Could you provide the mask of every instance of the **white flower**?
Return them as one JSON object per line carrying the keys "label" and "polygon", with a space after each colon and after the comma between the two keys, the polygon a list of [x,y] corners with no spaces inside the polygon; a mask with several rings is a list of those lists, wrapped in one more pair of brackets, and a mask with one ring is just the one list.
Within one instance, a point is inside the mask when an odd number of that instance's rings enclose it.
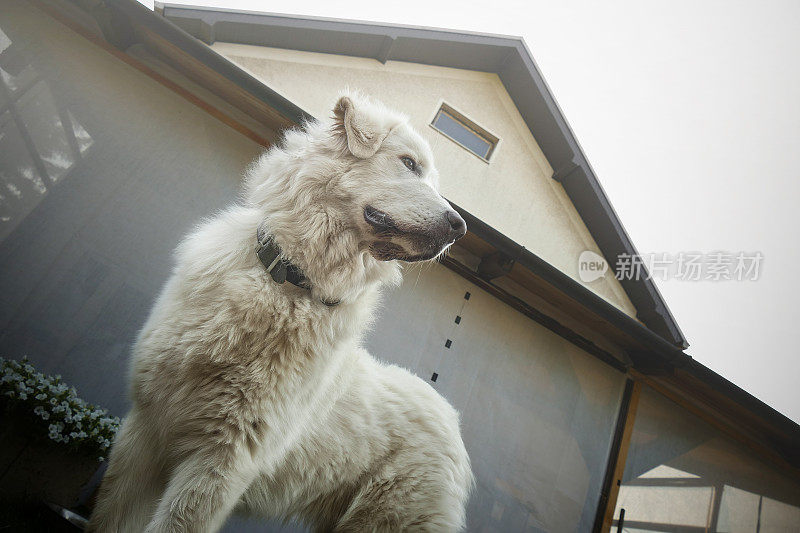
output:
{"label": "white flower", "polygon": [[[8,361],[0,358],[0,387],[5,384],[3,394],[11,398],[30,401],[34,399],[38,402],[48,402],[44,405],[34,405],[32,411],[34,415],[44,420],[49,420],[52,416],[55,420],[48,425],[48,436],[52,441],[67,443],[71,440],[76,443],[95,441],[100,449],[104,450],[110,447],[114,436],[119,426],[119,419],[108,415],[107,411],[89,404],[77,396],[76,389],[60,382],[60,376],[51,377],[38,372],[24,358],[22,362]],[[57,419],[63,417],[63,422]],[[101,461],[106,459],[100,456]]]}

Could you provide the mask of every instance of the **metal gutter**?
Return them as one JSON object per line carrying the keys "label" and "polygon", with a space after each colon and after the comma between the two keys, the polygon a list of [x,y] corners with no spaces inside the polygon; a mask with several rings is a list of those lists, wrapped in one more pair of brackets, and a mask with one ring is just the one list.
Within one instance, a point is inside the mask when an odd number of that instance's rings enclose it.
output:
{"label": "metal gutter", "polygon": [[646,347],[648,352],[657,355],[659,363],[669,363],[672,367],[682,366],[692,358],[679,349],[590,290],[541,258],[457,205],[450,202],[466,222],[469,232],[479,237],[516,261],[570,298],[579,302],[592,312],[601,317]]}
{"label": "metal gutter", "polygon": [[314,118],[298,106],[264,84],[259,80],[208,47],[199,42],[196,38],[161,16],[154,16],[153,12],[137,1],[121,0],[105,0],[104,5],[128,17],[133,21],[146,25],[193,58],[206,65],[272,108],[292,123],[297,124]]}

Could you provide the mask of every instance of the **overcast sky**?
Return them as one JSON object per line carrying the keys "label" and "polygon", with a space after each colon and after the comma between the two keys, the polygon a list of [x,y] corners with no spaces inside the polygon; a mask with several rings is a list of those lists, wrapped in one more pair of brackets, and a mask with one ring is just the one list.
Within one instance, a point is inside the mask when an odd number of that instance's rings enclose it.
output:
{"label": "overcast sky", "polygon": [[656,281],[691,345],[687,353],[794,420],[800,423],[800,365],[796,299],[800,282],[800,230],[798,170],[800,166],[800,1],[544,2],[521,1],[443,2],[408,0],[402,2],[296,0],[288,4],[247,0],[196,0],[188,3],[253,10],[418,25],[523,36],[630,236],[641,253],[715,252],[761,252],[764,256],[758,281]]}

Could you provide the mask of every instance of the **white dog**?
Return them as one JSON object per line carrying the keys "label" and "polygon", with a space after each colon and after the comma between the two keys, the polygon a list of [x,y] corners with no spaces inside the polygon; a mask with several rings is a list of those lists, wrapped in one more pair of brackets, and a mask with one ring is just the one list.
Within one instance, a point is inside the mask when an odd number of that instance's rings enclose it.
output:
{"label": "white dog", "polygon": [[426,383],[403,369],[378,362],[359,346],[362,333],[373,317],[381,286],[400,283],[400,261],[432,260],[467,231],[464,221],[437,192],[438,176],[429,146],[399,114],[353,93],[339,98],[331,123],[312,123],[287,133],[282,145],[270,149],[249,169],[243,200],[199,226],[177,249],[175,267],[135,344],[131,378],[133,407],[116,438],[89,531],[201,532],[218,530],[234,508],[263,516],[298,519],[317,531],[452,531],[464,527],[466,501],[473,481],[455,410]]}

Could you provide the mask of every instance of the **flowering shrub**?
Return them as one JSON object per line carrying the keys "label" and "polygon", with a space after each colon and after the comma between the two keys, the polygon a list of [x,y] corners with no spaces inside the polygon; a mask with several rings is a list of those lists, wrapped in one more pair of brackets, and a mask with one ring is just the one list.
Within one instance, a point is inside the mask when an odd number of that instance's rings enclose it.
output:
{"label": "flowering shrub", "polygon": [[78,397],[74,387],[67,387],[61,380],[60,376],[46,376],[39,372],[24,359],[20,362],[0,357],[0,404],[14,412],[34,414],[33,426],[54,441],[97,456],[101,462],[119,427],[120,421],[117,417],[109,416],[106,410],[97,408]]}

